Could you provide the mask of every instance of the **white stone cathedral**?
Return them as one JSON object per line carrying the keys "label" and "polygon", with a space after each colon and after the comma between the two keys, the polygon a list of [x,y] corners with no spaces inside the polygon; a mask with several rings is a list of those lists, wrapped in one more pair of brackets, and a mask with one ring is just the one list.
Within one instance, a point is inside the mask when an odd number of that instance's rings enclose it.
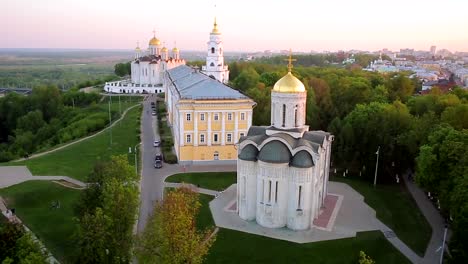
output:
{"label": "white stone cathedral", "polygon": [[229,80],[229,73],[228,66],[224,64],[223,46],[223,42],[221,37],[221,33],[217,26],[216,18],[215,17],[214,25],[213,29],[210,34],[210,39],[207,43],[208,48],[207,53],[206,65],[202,67],[202,73],[214,78],[219,81],[226,84]]}
{"label": "white stone cathedral", "polygon": [[255,220],[259,225],[270,228],[277,228],[286,227],[293,230],[306,230],[312,228],[314,219],[318,217],[327,194],[328,178],[330,165],[331,145],[333,138],[332,134],[322,131],[309,131],[309,127],[305,124],[306,118],[306,97],[307,92],[302,82],[292,75],[291,70],[292,66],[290,58],[289,72],[275,84],[271,94],[271,126],[251,127],[245,137],[240,138],[238,150],[237,175],[237,193],[238,215],[245,220]]}
{"label": "white stone cathedral", "polygon": [[159,93],[164,92],[163,85],[163,80],[164,72],[177,66],[186,64],[185,60],[181,59],[179,49],[174,47],[170,53],[168,48],[162,45],[160,40],[154,34],[148,44],[148,51],[143,53],[138,44],[135,50],[134,60],[131,63],[131,79],[122,81],[111,82],[107,82],[104,87],[105,91],[113,93]]}

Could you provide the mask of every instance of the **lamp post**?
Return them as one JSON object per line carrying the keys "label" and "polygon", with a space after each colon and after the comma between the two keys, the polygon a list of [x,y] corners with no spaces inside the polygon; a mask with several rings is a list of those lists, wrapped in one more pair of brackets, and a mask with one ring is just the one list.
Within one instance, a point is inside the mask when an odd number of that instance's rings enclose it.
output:
{"label": "lamp post", "polygon": [[110,139],[110,148],[112,145],[112,130],[111,123],[112,125],[111,114],[111,96],[109,96],[108,106],[109,122]]}
{"label": "lamp post", "polygon": [[441,248],[440,262],[438,263],[442,264],[443,263],[443,259],[445,246],[446,237],[447,233],[447,228],[448,230],[447,224],[445,224],[444,234],[443,241]]}
{"label": "lamp post", "polygon": [[[141,144],[142,143],[137,143],[134,147],[134,151],[135,167],[135,171],[138,176],[138,168],[137,153],[137,146]],[[129,148],[129,152],[131,155],[132,150],[130,146]]]}
{"label": "lamp post", "polygon": [[376,166],[375,170],[374,183],[374,188],[376,185],[377,178],[378,166],[379,156],[380,146],[378,146],[378,148],[375,154],[377,155]]}

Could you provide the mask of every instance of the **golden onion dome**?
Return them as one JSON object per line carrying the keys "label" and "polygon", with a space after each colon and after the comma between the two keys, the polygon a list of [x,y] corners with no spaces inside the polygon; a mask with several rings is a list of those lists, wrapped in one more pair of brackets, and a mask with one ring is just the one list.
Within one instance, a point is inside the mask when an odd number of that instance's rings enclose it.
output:
{"label": "golden onion dome", "polygon": [[137,46],[135,49],[136,52],[140,52],[141,51],[140,47]]}
{"label": "golden onion dome", "polygon": [[150,38],[149,45],[158,46],[161,44],[160,40],[155,37],[154,36],[151,40]]}
{"label": "golden onion dome", "polygon": [[286,75],[276,82],[274,86],[272,91],[276,92],[287,93],[294,93],[305,92],[306,90],[304,84],[298,79],[290,72],[289,71]]}
{"label": "golden onion dome", "polygon": [[163,47],[161,51],[163,52],[167,52],[169,50],[165,47]]}
{"label": "golden onion dome", "polygon": [[171,50],[174,52],[179,52],[179,49],[176,47],[175,47]]}

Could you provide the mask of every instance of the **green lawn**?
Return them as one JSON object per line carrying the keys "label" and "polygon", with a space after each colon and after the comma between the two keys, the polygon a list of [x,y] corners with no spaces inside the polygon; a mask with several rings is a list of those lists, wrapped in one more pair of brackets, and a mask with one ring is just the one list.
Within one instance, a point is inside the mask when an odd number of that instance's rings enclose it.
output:
{"label": "green lawn", "polygon": [[210,195],[203,194],[199,194],[199,200],[201,204],[200,210],[198,215],[197,218],[197,228],[202,229],[215,226],[215,224],[209,207],[209,203],[214,197]]}
{"label": "green lawn", "polygon": [[[97,136],[55,152],[33,159],[20,162],[11,162],[3,165],[26,165],[33,175],[50,175],[69,176],[84,181],[96,162],[109,160],[111,155],[127,154],[129,147],[134,147],[139,141],[137,138],[137,118],[141,112],[141,107],[136,107],[129,111],[123,120],[112,128],[112,146],[110,146],[110,132],[107,131]],[[130,164],[134,164],[134,155],[128,155]]]}
{"label": "green lawn", "polygon": [[227,229],[220,229],[215,242],[211,249],[205,263],[335,263],[339,264],[346,263],[358,263],[358,254],[362,250],[379,264],[390,263],[402,264],[411,262],[405,257],[386,240],[380,231],[364,232],[358,233],[356,237],[352,238],[319,242],[303,244],[299,244],[236,231]]}
{"label": "green lawn", "polygon": [[[75,232],[76,226],[72,219],[73,215],[72,207],[78,198],[80,191],[64,187],[55,183],[47,181],[29,181],[0,190],[0,195],[7,201],[9,208],[16,208],[16,213],[23,222],[31,229],[59,261],[69,258],[74,255],[74,248],[73,233]],[[60,209],[51,209],[51,203],[58,200],[60,203]]]}
{"label": "green lawn", "polygon": [[176,174],[171,176],[166,179],[166,182],[173,182],[178,183],[182,182],[187,183],[191,183],[195,185],[199,185],[199,187],[214,190],[220,191],[225,189],[236,182],[236,178],[237,172],[203,172],[201,173],[186,173]]}
{"label": "green lawn", "polygon": [[370,182],[365,181],[355,178],[332,177],[331,180],[342,182],[349,185],[365,197],[365,202],[375,210],[378,219],[394,230],[399,238],[419,255],[423,256],[431,237],[432,229],[425,218],[420,211],[410,194],[406,189],[403,184],[398,185],[394,184],[378,185],[375,189]]}
{"label": "green lawn", "polygon": [[[378,218],[384,223],[394,230],[398,237],[419,255],[423,256],[428,243],[431,237],[432,230],[427,221],[418,208],[411,196],[402,184],[398,185],[379,185],[374,189],[371,183],[355,178],[332,177],[331,180],[343,182],[348,184],[365,197],[365,202],[375,210]],[[236,172],[223,173],[214,172],[216,173],[190,173],[178,174],[171,176],[166,179],[167,182],[182,182],[191,183],[207,189],[222,190],[236,182]]]}
{"label": "green lawn", "polygon": [[[300,244],[279,240],[232,230],[221,228],[217,235],[216,240],[210,251],[205,263],[357,263],[359,251],[363,250],[378,263],[410,263],[405,257],[386,240],[380,231],[358,233],[357,237],[353,238],[311,243]],[[215,225],[214,224],[208,204],[214,197],[206,195],[200,195],[200,201],[202,205],[200,212],[197,218],[197,228],[203,228]]]}

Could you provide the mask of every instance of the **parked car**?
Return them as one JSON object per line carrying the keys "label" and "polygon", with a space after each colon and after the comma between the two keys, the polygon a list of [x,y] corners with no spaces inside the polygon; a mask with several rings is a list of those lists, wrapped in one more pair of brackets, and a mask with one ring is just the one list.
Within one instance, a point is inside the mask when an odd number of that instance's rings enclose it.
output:
{"label": "parked car", "polygon": [[154,167],[158,169],[161,168],[162,168],[162,161],[160,160],[155,160]]}
{"label": "parked car", "polygon": [[152,111],[152,116],[156,116],[157,113],[154,111]]}
{"label": "parked car", "polygon": [[162,143],[158,140],[156,140],[153,142],[153,146],[155,147],[159,147],[161,144]]}
{"label": "parked car", "polygon": [[156,154],[155,159],[156,160],[162,161],[163,159],[163,158],[162,154]]}

